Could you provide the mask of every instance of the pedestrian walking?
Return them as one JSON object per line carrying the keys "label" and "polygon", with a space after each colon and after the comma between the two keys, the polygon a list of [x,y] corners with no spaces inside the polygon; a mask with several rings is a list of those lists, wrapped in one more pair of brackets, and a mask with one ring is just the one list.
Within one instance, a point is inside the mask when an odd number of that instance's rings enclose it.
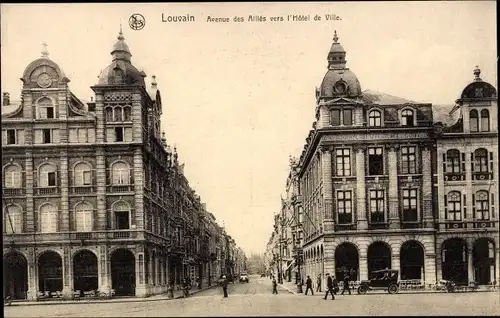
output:
{"label": "pedestrian walking", "polygon": [[307,295],[309,289],[310,290],[311,290],[312,295],[314,295],[314,292],[312,286],[312,281],[309,275],[308,274],[306,281],[306,288],[305,295]]}
{"label": "pedestrian walking", "polygon": [[168,297],[169,299],[173,299],[174,297],[174,281],[172,278],[169,282],[167,289]]}
{"label": "pedestrian walking", "polygon": [[324,300],[326,300],[329,293],[331,294],[333,300],[335,299],[334,290],[334,282],[332,278],[333,277],[330,277],[329,273],[326,274],[327,278],[327,282],[326,287],[327,289],[325,295]]}
{"label": "pedestrian walking", "polygon": [[227,288],[228,286],[228,282],[226,277],[225,275],[221,278],[223,278],[222,284],[223,292],[224,296],[222,297],[227,298],[228,296]]}
{"label": "pedestrian walking", "polygon": [[277,288],[277,284],[276,279],[273,278],[272,284],[273,290],[272,289],[272,294],[278,294]]}
{"label": "pedestrian walking", "polygon": [[316,292],[320,292],[322,291],[321,288],[322,281],[321,278],[321,274],[319,274],[317,280],[317,285]]}
{"label": "pedestrian walking", "polygon": [[183,279],[182,284],[183,295],[185,299],[186,298],[189,297],[189,287],[186,279]]}
{"label": "pedestrian walking", "polygon": [[350,278],[349,274],[346,270],[343,280],[343,289],[341,293],[343,295],[345,291],[348,291],[350,296],[351,294],[351,292],[349,284]]}

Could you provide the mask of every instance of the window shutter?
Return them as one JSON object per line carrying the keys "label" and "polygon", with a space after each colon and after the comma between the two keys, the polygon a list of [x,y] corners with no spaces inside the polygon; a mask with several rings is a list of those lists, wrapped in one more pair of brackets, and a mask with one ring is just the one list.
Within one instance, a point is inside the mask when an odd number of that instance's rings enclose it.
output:
{"label": "window shutter", "polygon": [[93,128],[89,128],[88,131],[88,142],[90,143],[94,143],[95,141],[95,130]]}
{"label": "window shutter", "polygon": [[41,129],[37,129],[36,131],[35,129],[35,144],[41,144],[43,140],[42,137],[42,131]]}
{"label": "window shutter", "polygon": [[493,156],[493,152],[490,152],[489,154],[490,168],[490,172],[493,173],[494,173],[494,167]]}
{"label": "window shutter", "polygon": [[113,128],[107,128],[106,131],[106,141],[109,142],[114,142],[115,140],[115,133]]}
{"label": "window shutter", "polygon": [[446,153],[443,153],[443,173],[446,173],[446,162],[447,158],[446,157]]}
{"label": "window shutter", "polygon": [[471,156],[471,171],[474,172],[474,154],[472,151]]}
{"label": "window shutter", "polygon": [[465,166],[465,153],[461,153],[461,160],[462,158],[461,162],[462,160],[461,165],[461,171],[462,173],[466,171]]}
{"label": "window shutter", "polygon": [[59,130],[60,129],[53,129],[52,132],[52,142],[53,144],[57,144],[60,143]]}
{"label": "window shutter", "polygon": [[124,128],[125,132],[124,130],[124,141],[127,142],[131,142],[132,140],[132,128]]}
{"label": "window shutter", "polygon": [[21,129],[19,130],[17,130],[17,140],[18,138],[17,142],[18,144],[23,145],[25,144],[25,130]]}

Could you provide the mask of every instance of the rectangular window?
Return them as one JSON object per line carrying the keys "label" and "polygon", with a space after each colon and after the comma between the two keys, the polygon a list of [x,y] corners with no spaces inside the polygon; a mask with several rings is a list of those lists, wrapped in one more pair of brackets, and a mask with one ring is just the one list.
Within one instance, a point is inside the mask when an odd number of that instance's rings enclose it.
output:
{"label": "rectangular window", "polygon": [[90,143],[94,143],[95,141],[95,130],[93,128],[89,128],[88,131],[88,142]]}
{"label": "rectangular window", "polygon": [[86,143],[87,141],[87,129],[81,128],[79,129],[78,130],[78,142],[81,143]]}
{"label": "rectangular window", "polygon": [[402,146],[401,149],[401,169],[402,174],[413,174],[417,173],[416,164],[416,147],[412,146]]}
{"label": "rectangular window", "polygon": [[118,142],[123,142],[124,140],[124,128],[122,127],[115,127],[115,141]]}
{"label": "rectangular window", "polygon": [[119,211],[121,212],[116,211],[115,214],[116,220],[116,229],[129,229],[130,225],[129,218],[129,214],[128,210],[127,212]]}
{"label": "rectangular window", "polygon": [[343,112],[343,125],[352,125],[352,109],[344,109]]}
{"label": "rectangular window", "polygon": [[131,127],[129,128],[124,128],[124,141],[127,142],[132,142],[132,129]]}
{"label": "rectangular window", "polygon": [[50,186],[56,186],[56,173],[54,172],[48,172],[47,175],[47,185]]}
{"label": "rectangular window", "polygon": [[341,122],[340,123],[341,117],[341,115],[340,110],[336,109],[335,109],[331,111],[331,125],[334,126],[339,126]]}
{"label": "rectangular window", "polygon": [[370,190],[370,211],[371,223],[384,223],[385,221],[385,213],[384,209],[385,207],[384,194],[384,190]]}
{"label": "rectangular window", "polygon": [[337,176],[350,176],[351,174],[350,152],[350,149],[337,149],[336,152],[336,164]]}
{"label": "rectangular window", "polygon": [[339,224],[351,224],[352,222],[352,198],[351,191],[338,191],[337,194],[337,208],[338,220]]}
{"label": "rectangular window", "polygon": [[402,198],[403,202],[403,221],[410,222],[416,222],[418,221],[417,198],[417,189],[404,189]]}
{"label": "rectangular window", "polygon": [[43,143],[51,143],[51,139],[52,139],[51,137],[52,133],[51,135],[51,130],[49,129],[44,129],[42,130],[43,132]]}
{"label": "rectangular window", "polygon": [[384,173],[383,149],[380,147],[376,147],[378,148],[369,148],[368,153],[369,154],[368,159],[369,171],[369,175],[383,175]]}
{"label": "rectangular window", "polygon": [[83,171],[83,185],[91,185],[91,171]]}
{"label": "rectangular window", "polygon": [[70,143],[74,143],[78,142],[78,130],[76,129],[69,129],[69,141]]}
{"label": "rectangular window", "polygon": [[14,129],[7,129],[7,145],[12,145],[17,143],[16,140],[17,138],[16,134],[16,130]]}
{"label": "rectangular window", "polygon": [[47,107],[46,110],[46,118],[49,119],[55,118],[54,113],[54,108],[52,107]]}

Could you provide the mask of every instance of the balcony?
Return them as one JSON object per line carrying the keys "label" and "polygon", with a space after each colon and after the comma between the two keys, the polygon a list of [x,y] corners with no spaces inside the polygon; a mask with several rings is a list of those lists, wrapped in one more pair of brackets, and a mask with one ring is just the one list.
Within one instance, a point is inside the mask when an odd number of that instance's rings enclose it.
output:
{"label": "balcony", "polygon": [[142,230],[128,230],[109,230],[86,232],[66,232],[44,233],[34,232],[13,234],[9,235],[5,235],[5,242],[13,241],[17,244],[24,244],[29,245],[43,242],[44,243],[58,242],[59,243],[68,243],[82,241],[91,241],[96,243],[114,241],[133,240],[131,241],[140,240],[146,240],[146,233]]}
{"label": "balcony", "polygon": [[3,188],[3,196],[6,197],[24,196],[25,194],[26,193],[24,188]]}
{"label": "balcony", "polygon": [[91,185],[79,185],[77,186],[70,186],[70,194],[76,195],[80,195],[91,194],[96,193],[96,188]]}
{"label": "balcony", "polygon": [[38,195],[58,195],[59,193],[59,188],[57,187],[39,187],[35,188],[35,194]]}
{"label": "balcony", "polygon": [[465,221],[461,220],[454,221],[450,220],[440,221],[436,223],[436,228],[440,230],[447,230],[454,231],[452,230],[471,231],[483,230],[494,229],[498,229],[498,220],[469,220]]}
{"label": "balcony", "polygon": [[493,178],[493,173],[491,172],[474,172],[472,175],[472,179],[475,180],[492,180]]}
{"label": "balcony", "polygon": [[357,224],[351,223],[343,223],[339,224],[335,224],[334,226],[334,230],[337,232],[338,231],[352,231],[357,229]]}
{"label": "balcony", "polygon": [[134,190],[134,185],[108,185],[107,188],[107,192],[110,193],[116,193],[133,192]]}
{"label": "balcony", "polygon": [[453,182],[456,181],[465,181],[466,177],[465,176],[465,172],[459,172],[455,173],[445,173],[444,176],[444,180]]}

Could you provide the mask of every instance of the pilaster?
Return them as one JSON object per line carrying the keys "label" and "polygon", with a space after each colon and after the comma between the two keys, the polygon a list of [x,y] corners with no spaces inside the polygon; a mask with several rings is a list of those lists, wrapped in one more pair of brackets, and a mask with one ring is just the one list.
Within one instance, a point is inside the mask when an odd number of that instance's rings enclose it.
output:
{"label": "pilaster", "polygon": [[32,150],[26,148],[25,163],[25,179],[26,201],[26,222],[25,226],[26,228],[26,232],[35,232],[37,227],[35,221],[36,220],[35,215],[34,203],[33,194],[34,189],[33,188],[34,184],[33,159],[33,155]]}
{"label": "pilaster", "polygon": [[323,215],[323,225],[324,231],[332,231],[334,228],[333,198],[332,170],[332,153],[333,149],[330,147],[320,147],[321,155],[323,191],[323,198],[324,202],[323,207],[324,208]]}
{"label": "pilaster", "polygon": [[[472,194],[474,194],[474,191],[472,183],[472,176],[471,163],[472,165],[471,157],[471,153],[475,150],[467,143],[464,150],[465,152],[465,165],[466,183],[466,187],[465,191],[461,191],[462,195],[462,201],[465,196],[467,201],[463,203],[466,208],[463,215],[463,220],[470,220],[474,219],[473,212],[473,207]],[[461,161],[464,158],[460,158]],[[469,280],[471,279],[469,276]],[[466,117],[468,116],[463,116]]]}
{"label": "pilaster", "polygon": [[423,277],[425,281],[425,284],[429,285],[430,284],[436,284],[437,272],[436,255],[434,254],[427,254],[425,255],[424,266],[424,275]]}
{"label": "pilaster", "polygon": [[131,218],[132,222],[131,226],[135,225],[136,228],[143,229],[144,227],[144,210],[143,187],[143,161],[142,152],[140,148],[136,148],[134,151],[133,163],[134,167],[134,189],[135,197],[134,195],[135,209],[134,213],[135,215]]}
{"label": "pilaster", "polygon": [[96,150],[96,177],[97,211],[96,230],[104,230],[108,228],[108,220],[106,198],[106,168],[105,151],[103,147],[97,147]]}
{"label": "pilaster", "polygon": [[389,224],[390,228],[395,229],[400,228],[399,206],[398,191],[398,168],[397,151],[399,147],[393,144],[389,146],[388,156],[389,176],[388,206],[389,210]]}
{"label": "pilaster", "polygon": [[366,211],[366,195],[365,172],[365,147],[359,146],[354,148],[356,158],[355,162],[356,168],[356,179],[357,183],[356,188],[356,212],[357,226],[358,230],[366,230],[368,227]]}
{"label": "pilaster", "polygon": [[63,291],[62,289],[63,298],[67,299],[71,299],[73,296],[73,268],[72,264],[73,264],[69,247],[64,247],[63,250]]}
{"label": "pilaster", "polygon": [[61,150],[60,155],[60,185],[61,197],[60,206],[61,220],[61,224],[60,231],[70,231],[70,215],[69,210],[68,187],[68,156],[66,150]]}
{"label": "pilaster", "polygon": [[110,292],[112,283],[111,278],[111,274],[109,249],[107,245],[101,245],[99,249],[99,261],[98,266],[99,264],[98,287],[100,292],[108,294]]}
{"label": "pilaster", "polygon": [[434,228],[433,218],[432,203],[432,181],[431,158],[430,148],[433,145],[429,144],[424,144],[422,147],[422,159],[421,163],[422,171],[422,202],[423,222],[424,228]]}
{"label": "pilaster", "polygon": [[38,268],[36,260],[35,247],[29,247],[28,250],[27,260],[28,266],[28,286],[27,299],[31,301],[36,301],[38,297],[38,274],[37,272]]}
{"label": "pilaster", "polygon": [[365,256],[361,256],[360,254],[359,261],[359,277],[360,281],[369,279],[368,278],[368,266],[367,257]]}
{"label": "pilaster", "polygon": [[145,261],[144,248],[141,244],[141,246],[138,246],[138,250],[136,254],[136,264],[135,268],[136,274],[136,285],[135,296],[138,297],[146,297],[147,295],[147,286],[145,282]]}
{"label": "pilaster", "polygon": [[468,246],[467,251],[467,260],[468,276],[468,280],[469,282],[473,282],[475,279],[474,275],[473,258],[473,254],[472,245],[470,249]]}

